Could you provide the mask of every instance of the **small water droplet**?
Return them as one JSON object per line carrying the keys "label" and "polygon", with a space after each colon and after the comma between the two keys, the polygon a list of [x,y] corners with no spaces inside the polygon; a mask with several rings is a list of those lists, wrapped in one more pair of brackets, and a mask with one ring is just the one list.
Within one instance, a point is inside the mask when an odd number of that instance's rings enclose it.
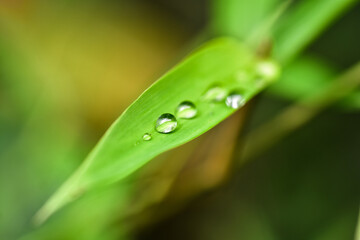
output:
{"label": "small water droplet", "polygon": [[185,119],[189,119],[193,118],[197,115],[197,111],[196,107],[192,102],[188,101],[183,101],[185,102],[180,103],[178,107],[176,109],[176,116],[179,118]]}
{"label": "small water droplet", "polygon": [[144,141],[148,141],[152,139],[152,138],[151,134],[147,133],[145,133],[142,138],[143,138]]}
{"label": "small water droplet", "polygon": [[278,64],[273,61],[269,60],[265,60],[260,62],[257,64],[256,70],[259,75],[267,80],[273,80],[279,77],[280,73],[280,68]]}
{"label": "small water droplet", "polygon": [[224,89],[218,86],[214,86],[207,90],[205,94],[203,95],[203,99],[207,101],[210,101],[219,102],[225,99],[226,95],[227,95],[227,91]]}
{"label": "small water droplet", "polygon": [[177,125],[177,121],[174,115],[173,115],[169,113],[164,113],[166,114],[162,114],[157,120],[155,129],[160,133],[168,133],[172,132],[176,129]]}
{"label": "small water droplet", "polygon": [[227,97],[225,102],[228,107],[235,109],[237,109],[241,107],[245,104],[245,100],[243,96],[241,94],[237,93],[232,93]]}

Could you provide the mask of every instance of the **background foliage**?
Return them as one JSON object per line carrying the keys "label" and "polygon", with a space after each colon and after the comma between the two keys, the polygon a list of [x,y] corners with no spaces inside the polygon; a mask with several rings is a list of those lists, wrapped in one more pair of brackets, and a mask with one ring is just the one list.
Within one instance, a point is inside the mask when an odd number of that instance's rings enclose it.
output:
{"label": "background foliage", "polygon": [[255,156],[252,151],[244,158],[243,145],[256,129],[270,122],[285,110],[319,93],[359,60],[359,3],[355,1],[294,1],[271,29],[272,35],[263,34],[261,39],[274,36],[274,54],[284,65],[283,77],[248,106],[199,138],[179,148],[161,155],[122,182],[89,193],[57,213],[40,227],[34,227],[31,220],[35,213],[58,187],[78,166],[108,127],[132,101],[156,79],[199,43],[213,36],[231,35],[247,42],[254,29],[265,25],[279,6],[279,0],[234,1],[136,1],[26,1],[4,1],[0,8],[0,239],[264,239],[353,239],[358,215],[360,193],[358,137],[360,96],[356,90],[333,105],[324,107],[311,118],[293,131],[285,131],[281,138],[270,137],[270,144]]}

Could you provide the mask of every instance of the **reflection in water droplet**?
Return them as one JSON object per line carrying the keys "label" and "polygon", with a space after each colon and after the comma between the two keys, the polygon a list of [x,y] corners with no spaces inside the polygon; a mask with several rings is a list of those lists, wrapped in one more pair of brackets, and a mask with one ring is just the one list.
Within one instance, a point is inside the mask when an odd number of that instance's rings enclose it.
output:
{"label": "reflection in water droplet", "polygon": [[237,93],[232,93],[226,98],[226,102],[225,100],[227,106],[234,109],[237,109],[241,107],[245,104],[245,100],[243,96],[241,94]]}
{"label": "reflection in water droplet", "polygon": [[176,116],[179,118],[185,119],[189,119],[193,118],[197,115],[197,111],[196,107],[192,102],[188,101],[183,101],[185,102],[180,103],[178,107],[176,109]]}
{"label": "reflection in water droplet", "polygon": [[168,133],[172,132],[176,129],[177,125],[177,121],[174,115],[173,115],[169,113],[164,113],[166,114],[162,114],[157,120],[155,129],[160,133]]}
{"label": "reflection in water droplet", "polygon": [[211,101],[218,102],[222,101],[226,97],[227,91],[224,89],[218,86],[214,86],[208,90],[207,91],[203,96],[203,99],[207,101]]}
{"label": "reflection in water droplet", "polygon": [[147,133],[146,132],[143,136],[143,140],[146,141],[148,141],[152,139],[152,138],[151,134]]}

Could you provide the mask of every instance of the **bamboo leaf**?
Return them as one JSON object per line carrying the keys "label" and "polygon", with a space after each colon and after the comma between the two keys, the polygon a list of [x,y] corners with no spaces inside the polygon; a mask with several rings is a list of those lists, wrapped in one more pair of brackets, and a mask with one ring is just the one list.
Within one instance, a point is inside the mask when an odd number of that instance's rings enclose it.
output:
{"label": "bamboo leaf", "polygon": [[315,94],[320,91],[328,85],[335,77],[338,73],[334,68],[325,61],[319,58],[311,56],[306,55],[298,58],[294,61],[289,64],[283,71],[281,79],[269,87],[268,91],[273,94],[296,101]]}
{"label": "bamboo leaf", "polygon": [[[222,38],[211,41],[187,58],[157,81],[148,89],[115,121],[84,162],[78,169],[50,199],[40,211],[36,217],[37,222],[41,222],[59,208],[74,199],[85,191],[119,181],[135,171],[156,156],[170,149],[174,148],[195,138],[210,129],[230,115],[236,110],[226,106],[225,101],[215,103],[204,99],[204,93],[210,88],[215,85],[229,93],[235,90],[243,97],[245,103],[278,76],[278,66],[271,61],[257,59],[253,53],[245,46],[236,40],[228,38]],[[174,132],[167,134],[158,133],[155,129],[155,123],[160,115],[167,113],[173,114],[178,105],[184,101],[191,101],[197,106],[198,114],[194,119],[178,119],[178,127]],[[145,133],[151,134],[152,139],[148,141],[141,139]]]}
{"label": "bamboo leaf", "polygon": [[215,33],[219,34],[236,36],[240,39],[247,39],[249,35],[256,27],[263,22],[266,17],[275,10],[279,0],[234,0],[213,0],[212,15],[212,28]]}
{"label": "bamboo leaf", "polygon": [[[283,70],[281,79],[269,87],[268,92],[292,100],[297,101],[316,94],[320,92],[330,84],[338,73],[337,69],[322,59],[312,56],[302,56],[292,62]],[[359,89],[353,89],[355,90],[345,97],[339,102],[338,106],[347,110],[353,110],[355,111],[360,109],[360,93]]]}
{"label": "bamboo leaf", "polygon": [[287,15],[282,18],[274,32],[275,38],[275,44],[274,55],[276,59],[283,63],[285,63],[291,60],[297,55],[328,26],[338,17],[359,0],[319,0],[317,1],[307,0],[305,1],[300,1],[297,6],[294,7],[292,11],[288,11]]}

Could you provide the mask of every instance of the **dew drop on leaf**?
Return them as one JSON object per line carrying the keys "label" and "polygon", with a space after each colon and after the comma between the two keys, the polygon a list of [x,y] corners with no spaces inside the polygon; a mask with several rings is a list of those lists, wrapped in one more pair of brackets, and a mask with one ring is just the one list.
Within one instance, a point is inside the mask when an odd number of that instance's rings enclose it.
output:
{"label": "dew drop on leaf", "polygon": [[185,119],[189,119],[194,118],[197,114],[197,110],[195,104],[189,101],[185,101],[181,103],[180,103],[178,107],[176,109],[176,116],[179,118]]}
{"label": "dew drop on leaf", "polygon": [[152,139],[152,138],[151,134],[147,133],[145,133],[142,138],[143,138],[144,141],[148,141]]}
{"label": "dew drop on leaf", "polygon": [[173,115],[169,113],[164,113],[166,114],[163,114],[157,119],[155,129],[160,133],[170,133],[174,131],[176,129],[177,125],[177,121],[174,115]]}
{"label": "dew drop on leaf", "polygon": [[245,104],[245,100],[243,96],[241,94],[237,93],[232,93],[227,97],[225,102],[228,107],[235,109],[237,109],[241,107]]}
{"label": "dew drop on leaf", "polygon": [[256,69],[258,75],[263,78],[269,80],[273,80],[279,77],[280,73],[280,69],[278,65],[273,61],[269,60],[265,60],[258,63]]}
{"label": "dew drop on leaf", "polygon": [[207,101],[219,102],[225,99],[227,92],[225,89],[218,86],[214,86],[207,90],[205,94],[204,93],[203,98],[206,102]]}

